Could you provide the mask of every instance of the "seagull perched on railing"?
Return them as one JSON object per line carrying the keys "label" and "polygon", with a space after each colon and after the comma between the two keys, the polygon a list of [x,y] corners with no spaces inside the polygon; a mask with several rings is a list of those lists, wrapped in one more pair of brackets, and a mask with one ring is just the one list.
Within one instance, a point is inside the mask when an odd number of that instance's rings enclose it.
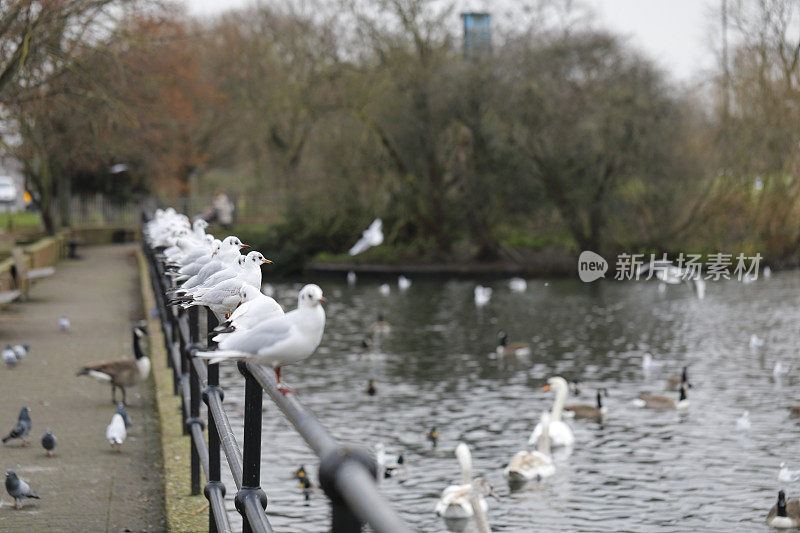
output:
{"label": "seagull perched on railing", "polygon": [[247,285],[243,285],[240,289],[241,305],[231,314],[229,319],[218,326],[214,331],[220,333],[231,333],[235,331],[242,331],[250,329],[267,319],[285,314],[282,307],[274,299]]}
{"label": "seagull perched on railing", "polygon": [[266,319],[249,329],[219,334],[212,339],[218,343],[219,350],[197,353],[198,357],[210,359],[212,363],[227,360],[249,360],[259,364],[272,366],[275,371],[279,389],[285,393],[293,391],[280,382],[280,370],[282,366],[304,360],[314,352],[321,341],[325,324],[325,313],[321,303],[325,302],[321,288],[313,283],[303,287],[299,293],[298,308],[285,314]]}

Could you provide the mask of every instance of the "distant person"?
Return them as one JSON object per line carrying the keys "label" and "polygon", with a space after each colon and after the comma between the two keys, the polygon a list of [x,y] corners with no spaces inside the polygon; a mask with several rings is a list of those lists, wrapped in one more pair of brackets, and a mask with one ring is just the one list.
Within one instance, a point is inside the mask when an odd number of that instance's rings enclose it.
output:
{"label": "distant person", "polygon": [[217,191],[212,202],[215,216],[215,221],[228,230],[233,222],[234,204],[225,193],[221,191]]}

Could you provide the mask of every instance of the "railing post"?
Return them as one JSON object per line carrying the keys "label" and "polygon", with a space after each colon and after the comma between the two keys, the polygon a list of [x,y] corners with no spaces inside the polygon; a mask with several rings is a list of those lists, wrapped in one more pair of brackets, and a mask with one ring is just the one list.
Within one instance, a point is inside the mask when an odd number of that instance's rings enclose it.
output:
{"label": "railing post", "polygon": [[337,479],[342,465],[350,461],[359,462],[366,466],[374,478],[377,470],[375,462],[370,456],[359,450],[344,447],[333,450],[321,459],[319,471],[320,484],[331,502],[332,510],[332,524],[331,529],[332,533],[358,533],[362,531],[363,523],[350,509],[339,493],[336,484]]}
{"label": "railing post", "polygon": [[[205,488],[206,497],[209,498],[208,489],[215,484],[221,486],[222,493],[225,494],[225,488],[221,481],[221,457],[219,433],[211,409],[208,409],[208,422],[209,480]],[[208,407],[208,393],[213,390],[217,390],[222,398],[222,392],[219,386],[219,364],[207,364],[207,387],[203,395],[204,401]],[[216,316],[206,310],[207,326],[206,345],[208,349],[214,344],[211,340],[213,330],[218,324]],[[217,533],[216,521],[213,512],[213,506],[209,505],[209,533]]]}
{"label": "railing post", "polygon": [[246,514],[245,504],[248,499],[257,498],[262,508],[266,509],[267,501],[266,494],[260,489],[260,469],[263,391],[260,385],[250,373],[244,361],[239,361],[238,366],[239,370],[245,378],[244,436],[243,465],[243,472],[242,485],[235,498],[235,505],[243,519],[243,533],[251,533],[252,529]]}
{"label": "railing post", "polygon": [[[190,395],[189,417],[186,421],[184,430],[191,435],[191,425],[195,423],[202,423],[200,416],[200,389],[199,378],[196,370],[190,359],[194,352],[202,348],[199,343],[199,309],[195,306],[189,309],[188,318],[190,341],[182,358],[182,365],[188,366],[189,373]],[[200,458],[193,435],[190,439],[191,491],[192,496],[201,493],[201,483]]]}

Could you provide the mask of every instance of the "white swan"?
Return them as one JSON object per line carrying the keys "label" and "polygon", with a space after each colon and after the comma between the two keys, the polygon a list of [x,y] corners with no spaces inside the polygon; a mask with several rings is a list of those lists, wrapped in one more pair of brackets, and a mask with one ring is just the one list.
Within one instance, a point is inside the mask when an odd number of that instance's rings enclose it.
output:
{"label": "white swan", "polygon": [[489,494],[496,497],[489,482],[485,478],[479,477],[472,480],[472,463],[470,451],[466,444],[460,443],[456,448],[455,453],[461,468],[461,484],[449,486],[443,490],[440,499],[435,508],[435,513],[446,519],[468,519],[475,515],[470,496],[473,486],[478,493],[477,504],[481,513],[487,513],[488,505],[483,496]]}
{"label": "white swan", "polygon": [[538,441],[536,451],[523,450],[514,455],[504,471],[505,476],[510,485],[514,486],[523,484],[534,479],[539,480],[551,476],[556,472],[550,452],[549,428],[550,424],[550,414],[546,411],[541,414],[540,423],[542,427],[542,436]]}
{"label": "white swan", "polygon": [[[564,403],[568,393],[568,385],[565,379],[559,376],[548,378],[548,384],[542,390],[548,391],[552,388],[556,394],[554,403],[550,413],[549,435],[550,439],[550,443],[551,447],[570,446],[574,443],[574,436],[572,430],[566,423],[561,420]],[[529,444],[536,444],[542,432],[541,421],[534,429],[528,441]]]}

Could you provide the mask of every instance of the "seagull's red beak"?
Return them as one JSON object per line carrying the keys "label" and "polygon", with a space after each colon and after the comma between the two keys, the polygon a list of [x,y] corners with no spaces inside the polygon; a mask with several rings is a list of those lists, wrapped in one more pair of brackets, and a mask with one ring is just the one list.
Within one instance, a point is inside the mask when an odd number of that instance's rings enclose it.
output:
{"label": "seagull's red beak", "polygon": [[246,244],[242,244],[241,247],[244,248],[250,248],[251,246]]}
{"label": "seagull's red beak", "polygon": [[327,301],[325,297],[323,296],[324,297],[320,297],[318,301],[321,303],[326,303]]}
{"label": "seagull's red beak", "polygon": [[271,260],[265,259],[264,258],[263,264],[272,264],[273,262]]}

